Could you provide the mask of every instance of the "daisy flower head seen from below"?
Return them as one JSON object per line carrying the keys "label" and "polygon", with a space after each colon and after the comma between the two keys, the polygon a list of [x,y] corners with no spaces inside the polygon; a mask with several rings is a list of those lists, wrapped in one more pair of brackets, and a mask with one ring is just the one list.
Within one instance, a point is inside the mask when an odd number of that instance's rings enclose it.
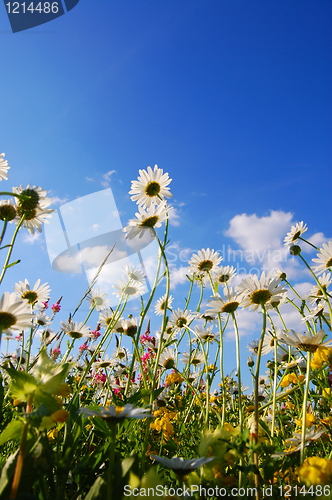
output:
{"label": "daisy flower head seen from below", "polygon": [[318,284],[313,286],[309,293],[308,297],[304,297],[310,299],[311,299],[311,303],[314,304],[318,303],[321,299],[325,299],[323,293],[321,289],[323,289],[326,293],[329,286],[331,285],[332,281],[332,274],[324,273],[323,275],[318,278],[318,281],[320,285],[319,287]]}
{"label": "daisy flower head seen from below", "polygon": [[10,168],[8,165],[8,161],[6,160],[4,160],[5,154],[6,153],[1,153],[0,156],[0,181],[3,180],[7,180],[8,178],[7,173]]}
{"label": "daisy flower head seen from below", "polygon": [[191,259],[188,263],[190,267],[189,273],[201,275],[205,275],[209,273],[213,273],[216,271],[219,264],[222,260],[222,258],[219,253],[214,251],[214,249],[206,248],[208,249],[202,249],[195,254],[192,255]]}
{"label": "daisy flower head seen from below", "polygon": [[146,170],[139,170],[138,180],[132,182],[131,189],[129,192],[132,200],[137,202],[138,206],[142,206],[148,208],[153,204],[159,205],[163,199],[172,197],[168,186],[172,179],[170,179],[168,173],[164,174],[162,169],[155,165],[153,170],[149,165]]}
{"label": "daisy flower head seen from below", "polygon": [[196,366],[205,362],[205,358],[203,353],[199,351],[195,350],[191,353],[183,352],[182,355],[181,361],[185,364],[190,365],[188,364]]}
{"label": "daisy flower head seen from below", "polygon": [[315,352],[319,346],[330,346],[332,340],[322,343],[323,339],[326,335],[324,330],[319,330],[316,334],[312,336],[309,332],[303,333],[298,333],[293,330],[285,331],[284,329],[279,336],[279,342],[296,348],[301,351],[310,352]]}
{"label": "daisy flower head seen from below", "polygon": [[100,407],[100,411],[94,411],[87,408],[80,408],[79,413],[86,417],[98,417],[102,419],[108,423],[115,424],[121,422],[127,418],[142,419],[149,417],[154,417],[147,413],[151,410],[144,408],[139,408],[135,407],[131,404],[127,404],[123,406],[118,406]]}
{"label": "daisy flower head seen from below", "polygon": [[149,231],[151,236],[154,237],[155,235],[155,228],[159,228],[162,224],[168,217],[168,212],[173,208],[166,205],[163,201],[159,206],[152,205],[145,209],[142,207],[138,207],[139,212],[136,213],[136,219],[130,219],[128,226],[122,229],[126,234],[126,239],[132,239],[136,237],[142,238],[145,232]]}
{"label": "daisy flower head seen from below", "polygon": [[241,283],[238,285],[237,289],[242,295],[243,300],[241,304],[243,308],[247,307],[255,311],[260,307],[264,306],[267,309],[271,309],[274,304],[278,304],[283,299],[283,295],[288,291],[280,286],[281,279],[271,278],[263,272],[259,279],[256,275],[252,275],[243,279]]}
{"label": "daisy flower head seen from below", "polygon": [[217,269],[213,274],[213,281],[218,283],[219,284],[224,285],[228,285],[229,283],[236,274],[236,269],[232,266],[221,266],[217,268]]}
{"label": "daisy flower head seen from below", "polygon": [[159,298],[155,306],[155,314],[159,316],[163,315],[165,311],[165,309],[171,309],[171,305],[173,301],[173,297],[170,295],[166,302],[166,294],[165,294],[160,298]]}
{"label": "daisy flower head seen from below", "polygon": [[296,245],[298,241],[299,237],[301,237],[302,234],[307,231],[308,227],[306,225],[302,220],[300,223],[296,223],[293,227],[292,225],[290,232],[289,231],[284,239],[284,245],[288,247],[289,246]]}
{"label": "daisy flower head seen from below", "polygon": [[134,298],[145,294],[147,290],[145,285],[139,282],[133,282],[130,280],[119,280],[112,286],[115,290],[113,293],[119,297],[124,296],[131,297],[129,298]]}
{"label": "daisy flower head seen from below", "polygon": [[124,319],[121,324],[123,331],[124,334],[130,337],[132,337],[136,334],[137,330],[137,319],[135,318],[130,318],[128,319]]}
{"label": "daisy flower head seen from below", "polygon": [[208,309],[205,311],[209,314],[228,313],[234,313],[241,304],[242,302],[242,296],[231,288],[228,289],[224,289],[224,299],[218,294],[210,299],[207,304]]}
{"label": "daisy flower head seen from below", "polygon": [[320,274],[328,270],[332,271],[332,241],[330,241],[326,245],[325,242],[320,250],[320,253],[317,254],[317,258],[311,259],[318,264],[313,269],[315,273]]}
{"label": "daisy flower head seen from below", "polygon": [[88,295],[88,297],[87,295],[90,308],[90,309],[94,309],[97,311],[102,311],[109,308],[110,301],[107,297],[107,293],[102,291],[101,289],[91,289]]}
{"label": "daisy flower head seen from below", "polygon": [[191,311],[186,310],[184,311],[179,308],[177,310],[173,311],[167,326],[172,328],[175,330],[173,331],[179,330],[188,326],[195,317],[195,314],[191,313]]}
{"label": "daisy flower head seen from below", "polygon": [[143,272],[139,269],[133,266],[127,265],[125,267],[124,265],[124,270],[126,277],[130,280],[134,282],[137,282],[145,284],[145,280],[146,278]]}
{"label": "daisy flower head seen from below", "polygon": [[70,320],[67,322],[61,322],[62,329],[64,333],[74,339],[76,339],[84,337],[89,337],[91,336],[90,327],[86,326],[83,322],[77,322]]}
{"label": "daisy flower head seen from below", "polygon": [[200,340],[202,342],[210,342],[217,341],[218,339],[218,334],[214,333],[213,332],[213,325],[209,326],[201,327],[196,326],[193,332],[196,338],[196,340]]}
{"label": "daisy flower head seen from below", "polygon": [[14,293],[5,292],[2,296],[0,300],[0,328],[2,332],[8,333],[12,330],[19,331],[23,330],[32,326],[33,315],[31,313],[31,308],[27,302],[22,300],[18,300],[16,294]]}
{"label": "daisy flower head seen from below", "polygon": [[17,205],[17,216],[14,222],[18,225],[23,215],[24,217],[23,227],[29,230],[30,234],[35,234],[35,231],[42,232],[42,225],[46,222],[50,222],[47,220],[55,210],[47,208],[51,203],[52,199],[46,197],[47,191],[38,186],[31,186],[29,183],[26,189],[22,185],[18,187],[13,187],[12,190],[15,193],[26,197],[26,199],[14,198]]}
{"label": "daisy flower head seen from below", "polygon": [[48,301],[50,297],[50,288],[47,283],[40,285],[40,279],[37,280],[31,289],[29,282],[26,278],[24,281],[20,281],[14,285],[14,289],[16,293],[19,298],[25,301],[32,306],[42,306],[44,302]]}
{"label": "daisy flower head seen from below", "polygon": [[173,349],[169,348],[165,348],[162,352],[159,359],[159,365],[167,369],[173,368],[175,364],[176,355]]}

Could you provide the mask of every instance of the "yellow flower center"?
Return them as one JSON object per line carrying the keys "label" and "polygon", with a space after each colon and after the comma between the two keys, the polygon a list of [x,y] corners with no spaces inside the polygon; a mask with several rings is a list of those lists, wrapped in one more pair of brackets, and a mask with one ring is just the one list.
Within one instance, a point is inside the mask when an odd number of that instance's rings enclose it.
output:
{"label": "yellow flower center", "polygon": [[0,312],[0,325],[2,328],[3,329],[7,329],[13,326],[16,322],[16,318],[13,314],[6,312]]}
{"label": "yellow flower center", "polygon": [[150,197],[153,197],[158,195],[161,189],[161,187],[159,183],[155,181],[152,181],[148,183],[145,188],[145,194]]}
{"label": "yellow flower center", "polygon": [[261,289],[254,291],[249,297],[251,302],[258,305],[259,304],[264,304],[272,297],[272,293],[267,289]]}

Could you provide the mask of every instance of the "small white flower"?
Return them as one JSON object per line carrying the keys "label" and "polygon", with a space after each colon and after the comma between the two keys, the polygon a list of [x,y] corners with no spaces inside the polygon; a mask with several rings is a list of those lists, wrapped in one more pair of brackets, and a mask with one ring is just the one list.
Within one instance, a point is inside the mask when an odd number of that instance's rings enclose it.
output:
{"label": "small white flower", "polygon": [[311,302],[312,304],[316,304],[318,299],[319,300],[324,299],[324,297],[321,287],[326,293],[328,287],[331,285],[332,281],[332,276],[327,273],[324,273],[323,275],[318,278],[319,283],[320,283],[321,288],[319,286],[318,285],[314,285],[309,293],[308,297],[305,297],[312,299]]}
{"label": "small white flower", "polygon": [[1,153],[0,156],[0,181],[4,179],[7,180],[7,178],[8,180],[7,173],[10,168],[8,165],[8,161],[4,160],[5,153]]}
{"label": "small white flower", "polygon": [[168,173],[164,174],[162,169],[158,168],[158,165],[154,165],[154,171],[149,165],[146,170],[139,170],[138,181],[132,181],[131,189],[128,194],[132,194],[131,199],[137,202],[138,205],[148,208],[153,204],[160,204],[165,197],[169,199],[172,195],[169,190],[168,186],[172,179],[169,179]]}
{"label": "small white flower", "polygon": [[118,280],[113,286],[113,287],[117,291],[113,292],[113,293],[119,297],[123,296],[127,296],[132,298],[140,296],[145,294],[146,292],[146,287],[142,283],[135,281],[135,282],[123,280]]}
{"label": "small white flower", "polygon": [[165,309],[171,309],[171,305],[173,301],[173,297],[170,295],[167,300],[167,303],[166,300],[166,294],[159,299],[158,300],[155,307],[155,314],[159,316],[164,314]]}
{"label": "small white flower", "polygon": [[224,299],[218,294],[210,299],[207,304],[208,309],[207,309],[206,313],[210,314],[227,313],[234,313],[239,306],[241,305],[242,301],[242,296],[236,292],[233,292],[232,288],[226,289],[225,287],[224,292]]}
{"label": "small white flower", "polygon": [[243,308],[248,307],[252,310],[256,310],[263,305],[268,309],[272,308],[274,303],[278,303],[283,299],[283,295],[288,291],[280,286],[281,279],[271,278],[263,272],[260,278],[254,275],[244,278],[237,288],[242,293],[243,299],[242,306]]}
{"label": "small white flower", "polygon": [[175,330],[179,330],[183,328],[188,327],[193,319],[195,318],[195,314],[194,314],[187,310],[184,311],[179,308],[177,310],[173,311],[168,324],[167,326],[172,328]]}
{"label": "small white flower", "polygon": [[125,273],[128,279],[133,282],[138,282],[144,284],[145,284],[145,276],[143,272],[139,269],[133,266],[126,265],[124,268]]}
{"label": "small white flower", "polygon": [[10,333],[10,330],[21,331],[32,326],[33,315],[31,313],[31,307],[26,302],[22,300],[18,300],[15,293],[5,292],[2,296],[0,300],[0,328],[2,332],[6,333]]}
{"label": "small white flower", "polygon": [[139,408],[135,407],[131,404],[127,404],[123,406],[118,406],[100,407],[100,411],[94,411],[87,408],[80,408],[79,413],[86,417],[97,417],[101,418],[107,422],[112,423],[117,423],[122,421],[127,418],[142,419],[153,416],[147,413],[150,409]]}
{"label": "small white flower", "polygon": [[183,351],[181,361],[186,364],[194,365],[195,366],[199,364],[201,364],[205,362],[204,354],[202,352],[194,350],[191,354]]}
{"label": "small white flower", "polygon": [[100,313],[98,321],[104,328],[107,328],[111,322],[112,323],[114,321],[113,312],[109,309],[105,309],[107,310],[104,310]]}
{"label": "small white flower", "polygon": [[310,335],[310,333],[298,333],[293,330],[287,331],[283,330],[280,335],[279,340],[280,342],[297,348],[302,351],[311,352],[315,352],[319,345],[330,345],[331,341],[326,342],[322,342],[326,334],[324,330],[320,330],[313,336]]}
{"label": "small white flower", "polygon": [[37,280],[31,289],[29,282],[26,278],[24,281],[20,281],[14,285],[14,289],[18,297],[23,300],[27,301],[27,303],[36,306],[40,306],[50,298],[50,288],[47,283],[40,285],[40,279]]}
{"label": "small white flower", "polygon": [[292,225],[290,232],[289,231],[284,239],[284,245],[287,246],[296,245],[298,241],[298,238],[308,229],[306,225],[302,220],[300,223],[296,223],[293,227]]}
{"label": "small white flower", "polygon": [[330,241],[326,245],[325,242],[320,250],[320,253],[317,254],[317,258],[312,259],[313,261],[318,263],[319,264],[315,267],[313,269],[315,273],[320,274],[332,267],[332,241]]}
{"label": "small white flower", "polygon": [[92,289],[88,295],[88,299],[91,310],[93,308],[97,311],[101,311],[109,308],[110,300],[105,297],[107,297],[107,293],[102,291],[101,289]]}
{"label": "small white flower", "polygon": [[165,368],[165,369],[169,369],[174,367],[176,356],[174,350],[170,348],[165,348],[167,349],[164,349],[160,356],[159,361],[159,365]]}
{"label": "small white flower", "polygon": [[86,326],[82,321],[81,323],[70,320],[67,322],[61,322],[61,325],[63,330],[66,335],[68,335],[74,339],[76,339],[84,337],[91,337],[90,327]]}
{"label": "small white flower", "polygon": [[137,235],[140,239],[146,231],[149,231],[151,236],[154,237],[155,235],[155,228],[159,228],[162,224],[168,217],[168,213],[172,208],[163,203],[158,206],[151,205],[147,210],[141,207],[138,207],[139,212],[136,213],[136,219],[131,219],[128,225],[122,230],[126,233],[126,238],[131,239],[135,238]]}
{"label": "small white flower", "polygon": [[213,325],[212,325],[208,327],[195,327],[194,331],[193,332],[196,337],[203,342],[210,342],[217,341],[218,339],[218,334],[212,332],[213,328]]}
{"label": "small white flower", "polygon": [[209,273],[213,273],[217,270],[218,264],[223,260],[219,253],[214,251],[214,249],[207,248],[200,250],[197,254],[193,254],[191,259],[188,263],[190,267],[189,272],[195,274],[201,275],[205,275]]}
{"label": "small white flower", "polygon": [[229,283],[236,274],[236,269],[232,266],[219,266],[214,272],[212,277],[213,281],[225,286],[229,284]]}

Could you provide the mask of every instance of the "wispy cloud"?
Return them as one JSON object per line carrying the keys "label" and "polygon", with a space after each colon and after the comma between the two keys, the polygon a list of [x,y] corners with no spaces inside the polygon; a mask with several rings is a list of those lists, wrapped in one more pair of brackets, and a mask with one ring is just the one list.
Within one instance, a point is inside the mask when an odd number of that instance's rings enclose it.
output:
{"label": "wispy cloud", "polygon": [[111,170],[102,175],[102,179],[101,184],[103,187],[108,188],[110,187],[110,183],[111,177],[115,172],[116,174],[116,170]]}

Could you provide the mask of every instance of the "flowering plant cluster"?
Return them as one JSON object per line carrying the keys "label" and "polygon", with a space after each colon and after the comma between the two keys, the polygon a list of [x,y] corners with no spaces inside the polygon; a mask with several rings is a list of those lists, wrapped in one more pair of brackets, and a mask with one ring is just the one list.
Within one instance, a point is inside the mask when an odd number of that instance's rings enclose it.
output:
{"label": "flowering plant cluster", "polygon": [[[137,206],[136,218],[130,220],[124,231],[128,239],[142,238],[146,232],[158,242],[154,284],[147,295],[144,272],[131,266],[124,267],[122,279],[113,284],[118,306],[112,309],[106,291],[91,285],[77,307],[67,319],[57,322],[63,298],[51,303],[51,287],[37,279],[33,285],[23,278],[0,297],[0,335],[2,339],[0,394],[0,497],[8,499],[69,500],[119,499],[127,498],[128,485],[141,496],[158,485],[199,485],[209,488],[217,487],[229,494],[233,488],[251,488],[257,500],[261,498],[264,488],[278,499],[285,483],[307,497],[332,498],[329,487],[332,483],[332,340],[331,336],[332,314],[331,296],[332,242],[324,243],[310,265],[303,256],[300,244],[314,245],[303,237],[308,228],[303,222],[294,225],[285,238],[285,246],[301,261],[312,277],[312,290],[303,298],[280,268],[269,274],[238,276],[234,267],[223,264],[223,257],[213,249],[204,248],[192,255],[188,263],[188,293],[185,302],[174,306],[175,299],[171,294],[171,274],[167,259],[169,204],[171,178],[157,166],[140,171],[129,192]],[[41,187],[29,185],[2,192],[0,218],[3,222],[0,248],[5,254],[0,283],[14,262],[10,260],[19,230],[39,231],[52,215],[51,201]],[[252,391],[244,387],[239,317],[248,308],[261,319],[260,337],[249,344],[250,355],[246,361],[252,377]],[[235,375],[225,372],[226,330],[232,324],[236,349]],[[297,331],[288,328],[286,312],[291,306],[297,314]],[[131,313],[128,300],[133,297],[141,298],[141,310],[135,318]],[[0,179],[6,181],[9,167],[3,153],[0,157]],[[10,242],[4,244],[9,222],[15,226]],[[84,302],[90,310],[85,318],[81,309]],[[13,353],[7,347],[13,343],[17,346]],[[158,234],[164,224],[164,235]]]}

